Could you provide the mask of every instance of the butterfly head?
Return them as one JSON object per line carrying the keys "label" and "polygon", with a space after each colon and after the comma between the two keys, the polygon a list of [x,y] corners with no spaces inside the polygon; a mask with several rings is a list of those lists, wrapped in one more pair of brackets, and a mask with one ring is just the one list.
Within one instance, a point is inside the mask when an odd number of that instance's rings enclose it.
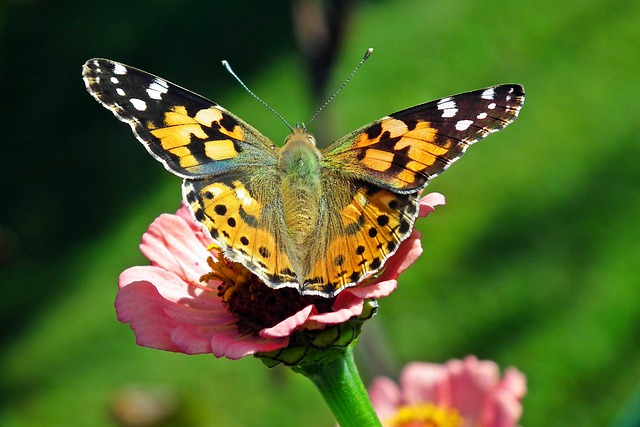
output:
{"label": "butterfly head", "polygon": [[[291,129],[291,132],[285,139],[283,148],[287,146],[290,143],[298,143],[304,141],[314,147],[317,146],[315,136],[308,132],[304,123],[296,123],[295,127]],[[299,142],[293,142],[297,140]]]}
{"label": "butterfly head", "polygon": [[316,140],[314,136],[307,131],[304,125],[297,125],[292,131],[285,140],[283,147],[279,151],[279,163],[284,173],[296,171],[305,175],[311,174],[314,175],[319,171],[319,165],[322,158],[322,153],[316,147]]}

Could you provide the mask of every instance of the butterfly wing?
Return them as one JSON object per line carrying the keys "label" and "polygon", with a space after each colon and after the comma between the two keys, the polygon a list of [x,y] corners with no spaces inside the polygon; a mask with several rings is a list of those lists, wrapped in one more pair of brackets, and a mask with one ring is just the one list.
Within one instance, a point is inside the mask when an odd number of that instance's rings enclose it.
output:
{"label": "butterfly wing", "polygon": [[104,59],[92,59],[85,64],[83,74],[88,91],[120,120],[128,123],[147,150],[171,172],[184,178],[183,195],[195,218],[205,226],[229,259],[242,263],[272,287],[290,286],[298,288],[302,294],[333,296],[343,289],[354,285],[376,273],[410,233],[417,214],[418,191],[433,177],[462,155],[468,145],[505,126],[515,119],[524,99],[523,89],[517,85],[504,85],[453,96],[398,112],[364,127],[340,139],[323,151],[322,168],[324,191],[315,239],[303,258],[294,252],[283,218],[283,197],[280,191],[281,175],[277,168],[278,151],[271,141],[237,117],[211,101],[146,72]]}
{"label": "butterfly wing", "polygon": [[226,173],[237,168],[256,166],[274,166],[277,149],[271,141],[249,125],[222,107],[196,94],[151,74],[123,64],[105,59],[91,59],[84,64],[83,76],[88,92],[120,120],[129,124],[136,136],[153,157],[162,163],[167,170],[183,178],[191,179],[209,177]]}
{"label": "butterfly wing", "polygon": [[418,211],[417,201],[418,193],[406,194],[398,194],[362,180],[348,178],[334,170],[325,170],[326,196],[324,213],[320,219],[318,234],[323,237],[310,247],[308,273],[303,279],[302,293],[332,297],[345,288],[354,286],[374,274],[382,268],[385,262],[397,249],[399,244],[410,233]]}
{"label": "butterfly wing", "polygon": [[279,175],[275,167],[277,150],[271,141],[242,120],[218,105],[200,96],[149,73],[107,59],[91,59],[84,65],[83,74],[88,91],[104,106],[113,112],[117,118],[129,124],[146,149],[171,172],[185,179],[183,185],[183,196],[195,219],[202,223],[222,249],[227,258],[242,263],[274,287],[297,285],[286,251],[277,248],[287,241],[279,209],[282,205],[279,189]]}
{"label": "butterfly wing", "polygon": [[240,170],[226,174],[214,180],[186,180],[183,186],[184,199],[189,206],[195,218],[209,230],[212,237],[221,246],[227,259],[241,263],[273,288],[285,287],[299,287],[298,281],[292,261],[295,263],[295,253],[291,253],[282,212],[282,195],[280,191],[280,177],[274,169],[266,169],[261,173],[250,173]]}
{"label": "butterfly wing", "polygon": [[410,234],[418,212],[419,191],[427,185],[428,181],[443,171],[463,154],[467,147],[488,135],[505,127],[515,119],[524,101],[524,91],[520,85],[500,85],[441,99],[404,110],[381,119],[345,136],[323,150],[323,168],[327,207],[321,225],[328,244],[318,248],[312,258],[321,260],[310,267],[304,288],[308,292],[328,296],[334,295],[344,288],[353,286],[378,272],[387,260]]}
{"label": "butterfly wing", "polygon": [[500,85],[447,97],[403,110],[372,123],[338,140],[323,151],[328,167],[342,169],[392,190],[404,192],[416,191],[426,186],[429,180],[441,173],[462,156],[468,146],[480,140],[493,132],[499,131],[515,120],[524,102],[524,90],[521,85]]}

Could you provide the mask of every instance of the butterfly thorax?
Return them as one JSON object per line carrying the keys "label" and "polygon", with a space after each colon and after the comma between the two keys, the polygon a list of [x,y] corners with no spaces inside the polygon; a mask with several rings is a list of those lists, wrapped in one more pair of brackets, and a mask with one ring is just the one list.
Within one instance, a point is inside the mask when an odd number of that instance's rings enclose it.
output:
{"label": "butterfly thorax", "polygon": [[315,146],[314,139],[304,128],[296,127],[286,139],[283,147],[279,152],[278,165],[281,175],[281,189],[284,221],[290,238],[302,249],[317,227],[322,193],[320,163],[322,155]]}

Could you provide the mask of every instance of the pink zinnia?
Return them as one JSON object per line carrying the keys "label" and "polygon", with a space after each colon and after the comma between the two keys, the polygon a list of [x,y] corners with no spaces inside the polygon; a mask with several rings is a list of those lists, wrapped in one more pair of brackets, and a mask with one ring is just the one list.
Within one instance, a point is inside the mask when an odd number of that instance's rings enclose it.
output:
{"label": "pink zinnia", "polygon": [[381,420],[384,427],[512,427],[517,425],[522,413],[521,401],[526,391],[526,380],[523,374],[513,367],[508,368],[501,380],[498,366],[492,361],[480,361],[471,355],[463,360],[452,360],[443,365],[438,364],[415,362],[408,364],[401,373],[399,386],[391,380],[385,377],[376,378],[369,391],[372,403]]}
{"label": "pink zinnia", "polygon": [[[267,352],[286,347],[292,332],[319,329],[344,322],[361,314],[365,300],[387,296],[396,288],[398,276],[418,258],[422,251],[419,232],[414,230],[411,236],[400,245],[397,252],[388,260],[384,271],[378,278],[344,290],[334,298],[300,296],[295,289],[287,288],[272,290],[241,265],[226,261],[212,245],[212,241],[183,205],[175,215],[163,214],[154,221],[142,238],[141,249],[152,265],[131,267],[120,274],[118,295],[115,303],[119,321],[129,323],[134,331],[139,345],[153,348],[190,354],[212,353],[217,357],[235,359],[260,352]],[[420,216],[425,216],[437,206],[444,203],[444,196],[433,192],[420,201]]]}

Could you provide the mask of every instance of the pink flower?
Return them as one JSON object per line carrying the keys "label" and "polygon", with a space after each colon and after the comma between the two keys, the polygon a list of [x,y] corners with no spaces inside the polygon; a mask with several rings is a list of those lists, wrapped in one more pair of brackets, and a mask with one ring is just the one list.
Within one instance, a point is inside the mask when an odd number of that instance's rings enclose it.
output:
{"label": "pink flower", "polygon": [[[142,238],[141,249],[152,265],[131,267],[120,275],[118,292],[115,305],[119,321],[130,324],[139,345],[159,349],[190,354],[212,353],[217,357],[235,359],[260,352],[267,352],[286,347],[293,332],[304,330],[314,330],[341,323],[361,314],[365,300],[387,296],[396,288],[398,276],[418,258],[422,251],[419,232],[415,230],[387,263],[384,272],[375,280],[343,291],[334,298],[300,296],[296,290],[288,288],[271,290],[240,264],[231,263],[221,258],[219,252],[211,247],[212,242],[183,205],[175,215],[163,214],[154,221]],[[433,192],[421,199],[420,216],[426,216],[437,205],[444,204],[444,196]],[[235,282],[244,283],[240,292]]]}
{"label": "pink flower", "polygon": [[498,366],[492,361],[480,361],[472,355],[462,360],[452,360],[443,365],[417,362],[409,363],[400,374],[400,387],[386,377],[377,378],[372,385],[369,393],[374,407],[385,427],[446,427],[511,427],[516,425],[522,413],[521,400],[526,392],[526,380],[523,374],[513,367],[508,368],[501,380]]}

